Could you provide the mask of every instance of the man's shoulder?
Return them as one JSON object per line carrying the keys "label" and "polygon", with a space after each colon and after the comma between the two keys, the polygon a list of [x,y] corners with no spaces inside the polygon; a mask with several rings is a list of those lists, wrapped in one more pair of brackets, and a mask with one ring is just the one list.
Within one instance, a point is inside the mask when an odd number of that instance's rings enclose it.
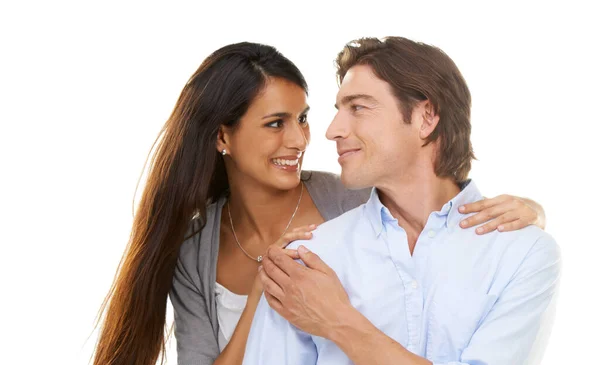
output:
{"label": "man's shoulder", "polygon": [[527,257],[536,259],[543,264],[559,261],[561,257],[560,248],[555,239],[547,232],[536,226],[531,226],[524,228],[529,231],[530,239],[533,242],[529,251]]}
{"label": "man's shoulder", "polygon": [[301,245],[316,253],[324,259],[323,255],[327,255],[334,252],[339,244],[343,244],[343,237],[348,235],[348,233],[358,228],[362,221],[364,205],[361,205],[348,211],[337,217],[321,224],[313,232],[313,237],[309,240],[299,240],[291,243],[287,248],[295,249]]}
{"label": "man's shoulder", "polygon": [[519,230],[508,232],[494,232],[481,236],[480,238],[487,236],[488,242],[492,245],[491,249],[487,252],[491,260],[500,260],[498,268],[504,270],[512,276],[518,272],[525,274],[525,272],[533,272],[551,267],[557,272],[550,276],[556,276],[560,270],[561,255],[559,246],[554,238],[548,233],[536,226],[529,226]]}
{"label": "man's shoulder", "polygon": [[516,248],[521,246],[527,250],[525,251],[538,250],[546,250],[558,253],[559,248],[557,243],[553,237],[549,233],[534,225],[530,225],[519,230],[508,232],[500,232],[496,231],[489,234],[496,237],[490,237],[497,245],[514,245]]}

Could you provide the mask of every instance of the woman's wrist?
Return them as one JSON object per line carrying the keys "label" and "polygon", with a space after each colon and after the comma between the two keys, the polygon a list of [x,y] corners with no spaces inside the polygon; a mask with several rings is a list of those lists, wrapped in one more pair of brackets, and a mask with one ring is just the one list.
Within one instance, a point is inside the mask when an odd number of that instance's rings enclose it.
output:
{"label": "woman's wrist", "polygon": [[246,308],[251,305],[255,310],[259,302],[263,292],[262,290],[253,290],[249,295],[247,301]]}

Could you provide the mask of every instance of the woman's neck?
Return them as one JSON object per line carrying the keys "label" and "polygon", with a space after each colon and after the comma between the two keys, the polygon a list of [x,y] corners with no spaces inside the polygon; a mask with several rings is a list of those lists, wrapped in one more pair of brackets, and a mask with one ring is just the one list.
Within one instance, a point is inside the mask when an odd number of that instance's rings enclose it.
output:
{"label": "woman's neck", "polygon": [[232,184],[228,201],[224,207],[224,214],[229,222],[228,216],[230,213],[236,235],[242,245],[252,244],[269,245],[275,242],[283,233],[299,205],[301,195],[305,189],[302,182],[290,190],[265,189],[264,185],[246,183],[242,185]]}

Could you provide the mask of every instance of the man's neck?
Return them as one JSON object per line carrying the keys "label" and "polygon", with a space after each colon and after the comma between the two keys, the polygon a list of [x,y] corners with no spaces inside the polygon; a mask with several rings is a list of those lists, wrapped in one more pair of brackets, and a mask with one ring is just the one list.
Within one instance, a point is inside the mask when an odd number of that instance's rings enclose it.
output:
{"label": "man's neck", "polygon": [[416,242],[419,236],[423,230],[431,213],[435,211],[439,211],[445,204],[457,195],[461,191],[458,185],[453,179],[447,178],[440,178],[431,173],[424,173],[419,176],[405,176],[398,179],[392,184],[383,184],[377,187],[380,199],[383,205],[388,208],[392,216],[398,220],[398,224],[406,231],[411,254],[413,253]]}

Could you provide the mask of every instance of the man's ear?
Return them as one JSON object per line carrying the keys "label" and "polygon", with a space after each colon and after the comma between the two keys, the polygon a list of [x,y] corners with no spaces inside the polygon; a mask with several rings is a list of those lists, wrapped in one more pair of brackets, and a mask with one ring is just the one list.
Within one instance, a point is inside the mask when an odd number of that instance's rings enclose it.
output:
{"label": "man's ear", "polygon": [[437,126],[439,122],[439,116],[437,114],[433,105],[429,100],[425,100],[420,107],[422,115],[421,116],[421,126],[419,132],[420,138],[424,140],[428,138],[433,132]]}

